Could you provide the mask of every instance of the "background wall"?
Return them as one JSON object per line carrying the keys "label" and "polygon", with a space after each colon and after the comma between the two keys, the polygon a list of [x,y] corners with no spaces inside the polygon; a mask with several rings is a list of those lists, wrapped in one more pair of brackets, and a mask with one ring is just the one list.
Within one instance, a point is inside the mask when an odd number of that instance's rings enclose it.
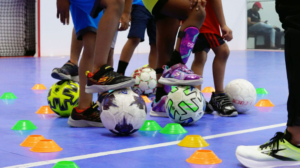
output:
{"label": "background wall", "polygon": [[[41,56],[60,56],[69,55],[70,49],[71,34],[73,26],[72,20],[69,25],[62,25],[56,17],[56,4],[54,1],[50,1],[40,0],[40,8],[41,14],[40,12],[41,21],[40,19],[41,27]],[[223,4],[224,11],[227,24],[233,31],[234,39],[228,44],[231,50],[246,50],[247,31],[246,20],[247,0],[222,0]],[[121,51],[127,39],[128,30],[123,32],[119,32],[115,52],[117,54],[121,53]],[[137,48],[135,53],[148,53],[149,51],[148,38],[145,34],[145,42],[141,43]]]}

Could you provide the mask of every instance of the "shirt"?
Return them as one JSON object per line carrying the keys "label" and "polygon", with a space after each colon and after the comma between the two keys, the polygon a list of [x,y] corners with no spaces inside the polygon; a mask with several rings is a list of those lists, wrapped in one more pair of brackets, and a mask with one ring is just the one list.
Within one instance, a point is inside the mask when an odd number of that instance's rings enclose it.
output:
{"label": "shirt", "polygon": [[206,12],[206,17],[204,22],[201,28],[200,29],[200,33],[210,33],[219,35],[221,38],[220,27],[220,26],[214,11],[211,4],[210,5],[210,1],[208,0],[205,8]]}
{"label": "shirt", "polygon": [[248,12],[247,16],[251,18],[251,22],[260,22],[260,18],[261,20],[260,15],[257,11],[253,11],[252,9],[249,9]]}

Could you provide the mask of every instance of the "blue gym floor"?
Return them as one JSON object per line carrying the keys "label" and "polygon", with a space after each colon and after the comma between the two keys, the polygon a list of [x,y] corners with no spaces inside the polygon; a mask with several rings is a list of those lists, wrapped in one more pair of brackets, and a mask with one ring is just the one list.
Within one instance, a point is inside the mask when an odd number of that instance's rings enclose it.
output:
{"label": "blue gym floor", "polygon": [[[257,88],[266,88],[269,94],[263,98],[270,99],[276,106],[270,109],[253,107],[248,113],[232,118],[219,117],[216,113],[204,115],[195,125],[184,127],[189,133],[180,135],[167,135],[156,132],[145,132],[139,131],[129,136],[116,136],[104,128],[72,128],[67,125],[67,118],[60,118],[55,115],[39,115],[35,113],[42,105],[47,105],[47,91],[36,92],[31,89],[36,83],[43,83],[48,89],[57,81],[51,78],[50,73],[54,67],[59,67],[68,60],[68,56],[62,57],[20,58],[6,58],[0,59],[0,96],[5,92],[13,92],[18,98],[14,101],[0,101],[0,130],[1,134],[0,143],[0,167],[51,167],[60,160],[73,160],[80,168],[113,167],[150,168],[154,167],[165,168],[183,168],[187,167],[198,168],[228,168],[243,167],[235,157],[235,150],[238,145],[259,145],[269,140],[278,131],[284,131],[287,118],[286,103],[288,94],[284,55],[282,51],[232,51],[226,67],[225,85],[232,80],[240,78],[247,79]],[[216,165],[196,165],[190,164],[185,161],[198,149],[194,148],[185,148],[177,146],[176,142],[191,134],[201,135],[211,145],[203,149],[211,149],[223,162]],[[32,134],[41,135],[48,139],[52,139],[64,150],[54,153],[35,153],[26,148],[19,145],[27,136]],[[146,64],[148,59],[147,54],[135,54],[125,74],[130,75],[133,70]],[[203,87],[213,86],[212,68],[213,54],[210,51],[204,73],[204,82]],[[10,130],[16,122],[24,119],[32,121],[39,129],[32,131],[16,131]],[[162,127],[171,122],[168,118],[149,117],[146,118],[156,120]],[[119,59],[119,55],[115,55],[115,70]],[[187,65],[191,66],[193,55]],[[148,113],[150,109],[150,103],[148,103]],[[211,98],[206,94],[207,99]],[[257,101],[262,98],[258,97]]]}

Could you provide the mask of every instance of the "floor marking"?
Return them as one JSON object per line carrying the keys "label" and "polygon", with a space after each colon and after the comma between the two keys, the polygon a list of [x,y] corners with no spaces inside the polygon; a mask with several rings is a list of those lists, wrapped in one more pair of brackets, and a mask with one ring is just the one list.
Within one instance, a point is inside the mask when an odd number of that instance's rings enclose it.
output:
{"label": "floor marking", "polygon": [[[3,168],[26,168],[40,166],[51,164],[54,164],[60,161],[72,161],[86,159],[98,157],[108,155],[117,154],[136,151],[149,149],[174,145],[179,144],[180,140],[179,141],[175,141],[150,145],[129,148],[104,152],[82,155],[72,157],[68,157],[64,158],[51,160],[45,161],[35,162],[26,164],[22,164],[13,166],[5,167]],[[263,130],[270,129],[278,127],[286,126],[286,123],[280,123],[282,124],[278,124],[260,127],[249,129],[224,133],[213,135],[211,135],[203,137],[205,139],[212,139],[216,138],[223,137],[240,134],[258,131]]]}

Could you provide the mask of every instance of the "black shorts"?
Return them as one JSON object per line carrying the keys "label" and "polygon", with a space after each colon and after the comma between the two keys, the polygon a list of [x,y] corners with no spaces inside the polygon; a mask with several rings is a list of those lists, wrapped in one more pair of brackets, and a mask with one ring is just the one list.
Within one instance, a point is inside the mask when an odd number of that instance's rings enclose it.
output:
{"label": "black shorts", "polygon": [[219,46],[225,43],[225,40],[224,42],[223,38],[216,34],[208,33],[200,33],[197,39],[193,49],[193,53],[197,52],[204,51],[208,53],[211,48],[214,48]]}
{"label": "black shorts", "polygon": [[95,0],[94,5],[90,13],[90,16],[94,18],[96,18],[100,12],[104,9],[100,4],[101,0]]}
{"label": "black shorts", "polygon": [[131,24],[128,36],[128,38],[131,38],[136,37],[141,39],[141,43],[142,42],[144,41],[145,31],[147,28],[147,32],[149,39],[149,44],[156,44],[156,26],[154,17],[151,14],[144,6],[138,5],[134,5],[132,6],[131,19]]}
{"label": "black shorts", "polygon": [[161,11],[164,6],[168,1],[169,0],[158,0],[158,1],[155,5],[152,10],[152,13],[156,20],[160,19],[166,16],[162,14]]}

